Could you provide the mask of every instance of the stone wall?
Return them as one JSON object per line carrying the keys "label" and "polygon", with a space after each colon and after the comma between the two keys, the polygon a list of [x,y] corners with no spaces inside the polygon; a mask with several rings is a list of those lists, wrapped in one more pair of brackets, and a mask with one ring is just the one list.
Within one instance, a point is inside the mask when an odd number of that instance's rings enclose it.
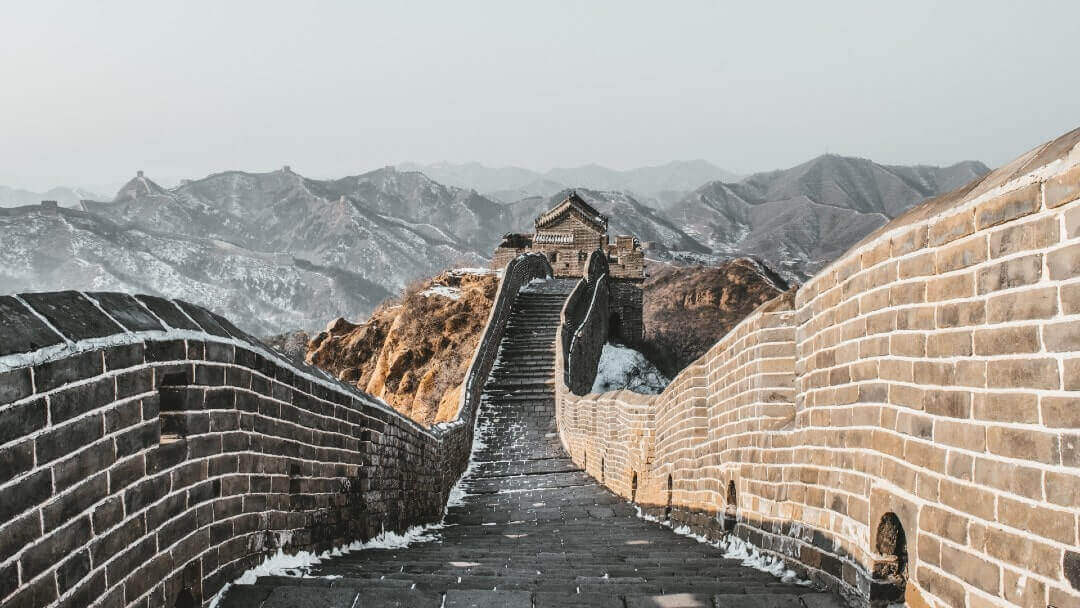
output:
{"label": "stone wall", "polygon": [[[124,294],[63,292],[0,297],[0,605],[12,606],[174,606],[181,600],[205,604],[221,587],[277,549],[317,551],[440,519],[450,488],[466,466],[471,445],[476,398],[468,391],[457,419],[426,430],[368,396],[318,370],[292,364],[218,316],[184,302]],[[500,337],[506,314],[494,310],[470,373],[486,374],[492,359],[485,344]],[[495,303],[506,302],[533,277],[535,264],[521,263],[508,268]]]}
{"label": "stone wall", "polygon": [[873,234],[801,288],[758,309],[678,377],[661,395],[650,397],[620,392],[579,397],[557,385],[557,415],[562,442],[578,463],[618,493],[707,535],[720,536],[731,532],[784,559],[802,575],[842,593],[854,605],[885,602],[902,592],[910,606],[1080,606],[1080,285],[1080,129],[1035,150],[963,189],[922,205]]}
{"label": "stone wall", "polygon": [[586,394],[593,385],[602,348],[608,337],[609,321],[609,284],[607,258],[603,251],[595,250],[587,259],[585,275],[568,297],[561,314],[558,341],[560,349],[557,358],[565,357],[566,361],[559,376],[574,394]]}
{"label": "stone wall", "polygon": [[609,307],[610,315],[618,318],[611,324],[617,335],[609,337],[631,346],[639,345],[644,338],[643,303],[643,291],[640,281],[614,278],[609,282],[609,290],[610,294]]}

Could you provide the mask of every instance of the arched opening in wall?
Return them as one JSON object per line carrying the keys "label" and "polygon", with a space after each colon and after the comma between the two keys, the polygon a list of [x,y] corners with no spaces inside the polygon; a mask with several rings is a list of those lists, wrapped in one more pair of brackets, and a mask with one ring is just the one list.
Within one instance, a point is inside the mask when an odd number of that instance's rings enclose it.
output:
{"label": "arched opening in wall", "polygon": [[638,477],[636,472],[632,473],[631,488],[631,502],[636,502],[636,497],[638,486]]}
{"label": "arched opening in wall", "polygon": [[174,604],[174,608],[196,608],[198,605],[189,588],[183,588],[178,595],[175,603]]}
{"label": "arched opening in wall", "polygon": [[608,342],[622,344],[622,335],[621,328],[622,324],[620,315],[616,312],[612,312],[609,316],[607,336]]}
{"label": "arched opening in wall", "polygon": [[673,480],[672,475],[669,474],[667,478],[667,496],[665,510],[665,520],[671,522],[673,496]]}
{"label": "arched opening in wall", "polygon": [[605,483],[606,473],[606,459],[602,458],[601,465],[601,472],[600,479],[601,483]]}
{"label": "arched opening in wall", "polygon": [[737,523],[737,512],[738,508],[736,484],[734,480],[729,480],[726,493],[725,500],[724,520],[723,525],[725,531],[729,532],[733,531]]}
{"label": "arched opening in wall", "polygon": [[554,265],[557,262],[558,258],[558,253],[554,251],[553,251],[548,254],[548,256],[549,262]]}
{"label": "arched opening in wall", "polygon": [[877,528],[875,546],[877,554],[872,574],[875,581],[873,599],[888,600],[898,600],[904,597],[907,576],[906,569],[908,560],[906,534],[896,513],[888,512],[882,516]]}

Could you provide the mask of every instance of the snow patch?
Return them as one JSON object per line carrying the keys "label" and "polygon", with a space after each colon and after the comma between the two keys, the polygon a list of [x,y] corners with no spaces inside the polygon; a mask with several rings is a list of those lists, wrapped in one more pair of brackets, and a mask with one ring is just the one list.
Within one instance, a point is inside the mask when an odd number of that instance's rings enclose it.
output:
{"label": "snow patch", "polygon": [[663,521],[642,511],[640,507],[635,505],[638,517],[642,519],[668,527],[676,534],[690,538],[723,551],[723,558],[741,560],[741,564],[776,576],[784,583],[811,586],[810,580],[800,579],[794,571],[787,568],[783,560],[777,557],[765,554],[756,547],[742,539],[729,533],[723,540],[713,541],[703,536],[692,532],[690,528],[684,525],[673,527],[671,521]]}
{"label": "snow patch", "polygon": [[[211,600],[208,608],[216,608],[232,585],[253,585],[261,576],[281,576],[301,578],[320,578],[331,579],[342,578],[337,575],[320,576],[311,574],[311,567],[320,564],[322,560],[346,555],[352,552],[370,549],[395,549],[406,548],[413,544],[431,542],[440,538],[432,532],[445,526],[441,523],[411,527],[401,534],[390,531],[384,531],[377,536],[365,542],[356,541],[318,554],[306,551],[300,551],[294,554],[286,554],[280,547],[276,553],[265,558],[262,563],[246,571],[233,581],[225,585]],[[279,541],[286,543],[291,539],[291,533],[279,534]]]}
{"label": "snow patch", "polygon": [[454,300],[460,300],[463,291],[460,288],[441,285],[435,285],[419,293],[422,296],[442,296]]}
{"label": "snow patch", "polygon": [[624,389],[643,394],[659,394],[670,382],[642,353],[629,347],[605,344],[598,364],[597,374],[591,392],[600,393]]}

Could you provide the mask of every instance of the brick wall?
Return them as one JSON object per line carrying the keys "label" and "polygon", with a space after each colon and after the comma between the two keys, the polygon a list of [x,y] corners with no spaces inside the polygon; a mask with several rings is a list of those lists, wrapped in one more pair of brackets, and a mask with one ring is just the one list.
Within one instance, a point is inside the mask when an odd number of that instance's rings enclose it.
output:
{"label": "brick wall", "polygon": [[[13,606],[172,606],[183,589],[205,604],[223,585],[277,549],[317,551],[440,519],[450,488],[465,467],[471,445],[476,396],[466,392],[458,419],[426,430],[372,398],[314,368],[297,367],[219,317],[183,302],[120,294],[63,292],[0,297],[0,605]],[[512,264],[501,282],[496,302],[506,302],[533,276],[533,264]],[[494,309],[484,339],[498,341],[506,318]],[[492,358],[482,344],[469,370],[487,375]]]}
{"label": "brick wall", "polygon": [[[718,536],[731,532],[784,559],[802,575],[840,592],[855,606],[885,601],[900,588],[911,606],[1080,606],[1080,285],[1080,129],[1031,152],[968,187],[921,205],[867,238],[800,289],[759,308],[655,398],[621,392],[579,397],[557,386],[559,433],[568,452],[613,490],[702,533]],[[894,522],[902,528],[905,551],[898,550]]]}

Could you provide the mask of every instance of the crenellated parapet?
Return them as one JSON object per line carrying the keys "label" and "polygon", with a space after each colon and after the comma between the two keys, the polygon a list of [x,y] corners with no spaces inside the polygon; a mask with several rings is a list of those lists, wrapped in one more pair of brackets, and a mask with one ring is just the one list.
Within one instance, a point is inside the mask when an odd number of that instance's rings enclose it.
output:
{"label": "crenellated parapet", "polygon": [[[717,538],[733,533],[781,559],[803,576],[843,594],[853,605],[883,605],[903,598],[911,606],[1080,606],[1080,293],[1080,129],[1044,145],[961,190],[923,204],[874,233],[799,289],[761,306],[655,397],[619,392],[578,396],[558,386],[557,414],[561,440],[576,462],[619,494],[638,502],[649,512]],[[562,378],[564,359],[557,356],[556,378]]]}

